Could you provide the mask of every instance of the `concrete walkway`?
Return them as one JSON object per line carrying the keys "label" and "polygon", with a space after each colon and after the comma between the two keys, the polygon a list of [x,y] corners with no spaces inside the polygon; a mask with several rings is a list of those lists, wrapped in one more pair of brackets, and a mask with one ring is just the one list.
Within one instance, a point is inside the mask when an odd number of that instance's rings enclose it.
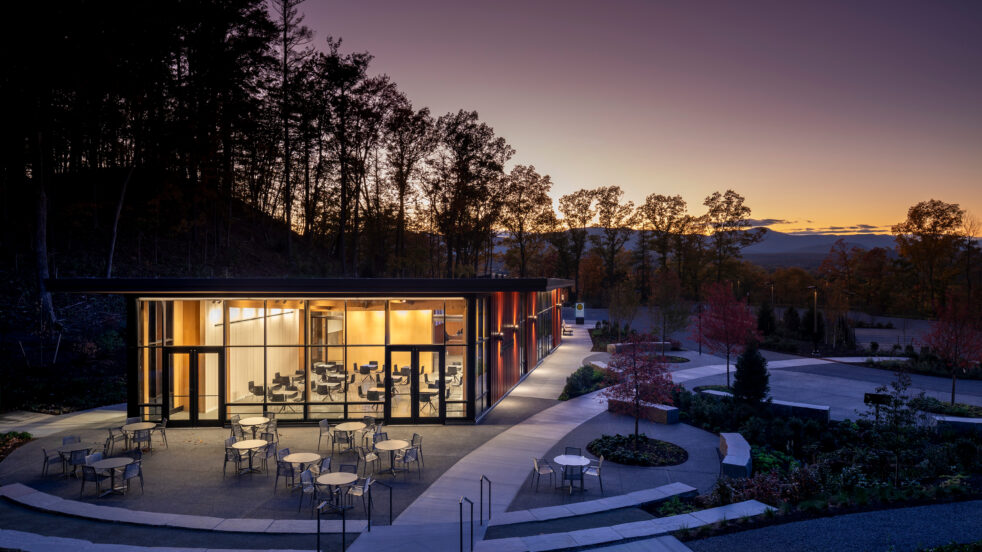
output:
{"label": "concrete walkway", "polygon": [[0,433],[13,431],[28,432],[35,438],[45,437],[53,434],[82,429],[95,428],[102,428],[122,425],[125,420],[126,414],[125,404],[118,404],[62,415],[54,415],[22,411],[14,411],[0,414]]}
{"label": "concrete walkway", "polygon": [[[594,393],[557,404],[504,431],[460,460],[427,489],[395,520],[395,524],[416,524],[429,523],[436,519],[455,519],[458,514],[457,500],[462,496],[477,498],[479,480],[483,474],[493,481],[491,512],[504,512],[524,483],[531,467],[531,457],[541,457],[560,439],[578,426],[606,409],[606,402]],[[580,362],[589,352],[591,344],[589,336],[583,328],[575,328],[572,337],[567,337],[563,346],[550,355],[522,382],[508,396],[557,399],[568,375],[580,367]],[[507,408],[504,401],[496,408]]]}

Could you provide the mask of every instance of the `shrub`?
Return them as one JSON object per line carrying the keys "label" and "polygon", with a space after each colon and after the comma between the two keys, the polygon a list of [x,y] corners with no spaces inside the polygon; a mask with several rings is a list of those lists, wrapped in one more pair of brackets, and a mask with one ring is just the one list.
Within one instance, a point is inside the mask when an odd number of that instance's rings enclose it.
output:
{"label": "shrub", "polygon": [[558,400],[565,401],[595,391],[604,387],[604,383],[605,375],[603,371],[592,366],[585,365],[581,367],[574,372],[567,378],[565,386]]}
{"label": "shrub", "polygon": [[967,404],[959,403],[952,404],[943,402],[933,397],[929,397],[921,395],[910,400],[910,404],[911,408],[927,412],[945,415],[976,418],[982,418],[982,407]]}
{"label": "shrub", "polygon": [[636,442],[633,435],[605,435],[590,442],[587,446],[587,450],[592,454],[598,457],[602,455],[606,460],[620,464],[646,466],[663,466],[682,464],[688,459],[688,454],[684,449],[674,444],[654,439],[647,438],[644,434],[639,434],[639,438]]}
{"label": "shrub", "polygon": [[767,362],[761,354],[756,343],[752,342],[737,359],[733,387],[734,396],[737,400],[749,403],[758,403],[767,397],[769,389],[769,375],[767,369]]}

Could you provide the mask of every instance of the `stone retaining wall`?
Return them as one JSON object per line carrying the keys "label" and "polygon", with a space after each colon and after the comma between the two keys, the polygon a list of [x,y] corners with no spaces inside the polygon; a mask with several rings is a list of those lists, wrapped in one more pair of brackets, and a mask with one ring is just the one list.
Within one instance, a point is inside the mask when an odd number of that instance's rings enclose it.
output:
{"label": "stone retaining wall", "polygon": [[[641,419],[663,424],[675,424],[679,423],[679,409],[673,406],[651,403],[642,403],[641,408]],[[634,404],[630,401],[624,401],[613,399],[608,399],[608,411],[613,413],[634,416]]]}

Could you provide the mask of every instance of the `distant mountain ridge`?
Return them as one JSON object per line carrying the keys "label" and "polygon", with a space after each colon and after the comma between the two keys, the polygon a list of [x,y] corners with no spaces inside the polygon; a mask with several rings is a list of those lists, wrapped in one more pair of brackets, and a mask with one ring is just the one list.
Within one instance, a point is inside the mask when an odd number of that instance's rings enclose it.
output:
{"label": "distant mountain ridge", "polygon": [[747,254],[804,253],[828,253],[837,240],[844,239],[847,248],[858,247],[865,249],[870,249],[877,247],[891,249],[895,248],[895,239],[893,235],[885,234],[790,234],[774,231],[768,229],[763,240],[742,250]]}

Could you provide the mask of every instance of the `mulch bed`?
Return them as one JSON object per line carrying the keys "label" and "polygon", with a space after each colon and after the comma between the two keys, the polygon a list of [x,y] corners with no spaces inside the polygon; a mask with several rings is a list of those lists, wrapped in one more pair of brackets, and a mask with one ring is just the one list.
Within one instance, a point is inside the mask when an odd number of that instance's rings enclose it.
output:
{"label": "mulch bed", "polygon": [[32,440],[30,433],[16,432],[8,432],[10,433],[0,434],[0,461],[7,457],[11,452],[20,446]]}
{"label": "mulch bed", "polygon": [[650,467],[655,466],[668,466],[682,464],[688,459],[688,454],[683,448],[671,443],[655,439],[648,438],[642,433],[636,447],[633,435],[604,435],[600,438],[592,441],[587,445],[587,451],[596,456],[604,456],[605,460],[620,464]]}

